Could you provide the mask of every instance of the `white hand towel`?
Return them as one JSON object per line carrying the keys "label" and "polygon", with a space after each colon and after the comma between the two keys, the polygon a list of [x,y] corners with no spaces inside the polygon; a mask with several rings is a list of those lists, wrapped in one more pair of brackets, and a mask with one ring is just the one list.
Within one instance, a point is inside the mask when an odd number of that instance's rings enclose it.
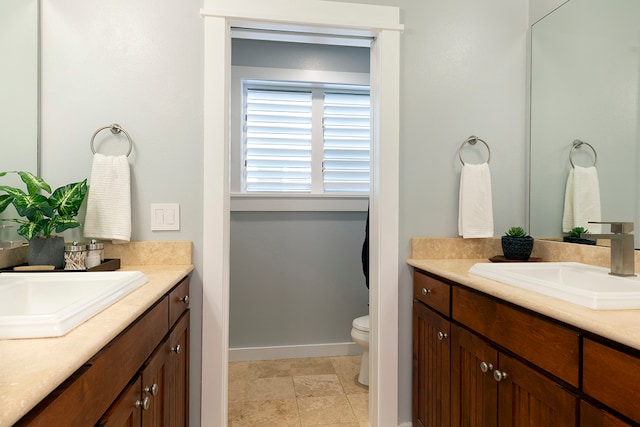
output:
{"label": "white hand towel", "polygon": [[494,233],[490,169],[488,163],[478,164],[479,165],[467,164],[463,165],[461,174],[459,200],[459,210],[458,227],[459,235],[465,238],[478,238],[493,237]]}
{"label": "white hand towel", "polygon": [[125,155],[115,157],[95,153],[93,160],[90,185],[88,194],[87,207],[84,228],[84,235],[88,238],[111,240],[115,243],[122,243],[129,242],[131,237],[131,196],[129,163]]}
{"label": "white hand towel", "polygon": [[592,233],[601,233],[601,225],[597,224],[589,224],[588,221],[601,221],[601,209],[598,174],[595,167],[585,167],[575,166],[570,172],[567,180],[562,227],[564,232],[568,232],[575,227],[583,227],[587,229]]}

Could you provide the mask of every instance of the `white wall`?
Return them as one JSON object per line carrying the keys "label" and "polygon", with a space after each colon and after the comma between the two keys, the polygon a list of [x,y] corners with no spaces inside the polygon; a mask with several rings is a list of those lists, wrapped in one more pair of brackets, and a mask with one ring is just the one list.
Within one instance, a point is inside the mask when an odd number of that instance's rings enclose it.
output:
{"label": "white wall", "polygon": [[[91,163],[88,139],[97,128],[117,121],[134,137],[136,148],[132,156],[134,221],[134,240],[193,239],[195,260],[193,317],[192,406],[200,403],[198,390],[201,283],[198,272],[201,267],[202,145],[202,27],[199,15],[200,1],[163,2],[114,0],[110,2],[61,0],[44,0],[43,103],[43,176],[55,185],[89,176]],[[456,236],[457,212],[460,163],[457,157],[458,146],[472,133],[482,138],[491,146],[495,223],[496,235],[510,226],[525,223],[525,162],[526,40],[529,4],[527,0],[444,1],[428,0],[350,0],[356,3],[369,3],[401,7],[406,30],[402,36],[402,70],[400,236],[399,378],[400,422],[407,422],[411,415],[411,273],[404,261],[409,253],[409,239],[414,236]],[[181,202],[182,231],[178,232],[150,233],[148,211],[150,202]],[[104,151],[123,147],[104,143]],[[192,422],[198,426],[197,412],[192,412]]]}
{"label": "white wall", "polygon": [[[118,123],[133,137],[134,149],[129,159],[132,177],[132,240],[192,240],[195,269],[191,283],[192,309],[191,350],[191,418],[196,426],[199,420],[201,324],[202,207],[203,167],[202,161],[203,105],[202,95],[203,75],[203,26],[199,12],[201,0],[183,0],[171,2],[115,0],[106,2],[95,0],[42,0],[43,43],[42,55],[42,175],[53,187],[90,177],[92,157],[89,144],[93,132],[114,122]],[[181,232],[150,232],[150,206],[151,202],[178,202],[181,207]],[[107,129],[96,138],[96,149],[103,154],[124,154],[127,148],[126,139],[114,138]]]}

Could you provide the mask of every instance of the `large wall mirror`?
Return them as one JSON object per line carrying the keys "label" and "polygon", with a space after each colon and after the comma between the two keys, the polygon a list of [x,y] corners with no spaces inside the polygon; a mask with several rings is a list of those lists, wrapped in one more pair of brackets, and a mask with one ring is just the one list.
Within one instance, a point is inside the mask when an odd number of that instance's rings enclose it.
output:
{"label": "large wall mirror", "polygon": [[596,167],[599,181],[602,217],[603,221],[630,221],[636,224],[636,248],[640,247],[639,215],[640,185],[639,177],[640,153],[640,89],[640,0],[570,0],[533,25],[531,37],[532,48],[531,75],[530,234],[538,238],[559,238],[562,234],[562,221],[566,181],[571,168],[570,157],[573,141],[577,139],[589,143],[594,150],[585,145],[575,150],[571,158],[576,166],[591,167],[597,158]]}
{"label": "large wall mirror", "polygon": [[[0,54],[2,58],[2,65],[0,69],[0,171],[23,170],[38,173],[39,115],[39,66],[40,62],[39,47],[39,0],[1,0],[0,5]],[[18,234],[11,234],[11,229],[0,229],[0,240],[13,240]],[[5,176],[1,178],[3,183],[15,184],[20,182],[12,182],[16,177]]]}

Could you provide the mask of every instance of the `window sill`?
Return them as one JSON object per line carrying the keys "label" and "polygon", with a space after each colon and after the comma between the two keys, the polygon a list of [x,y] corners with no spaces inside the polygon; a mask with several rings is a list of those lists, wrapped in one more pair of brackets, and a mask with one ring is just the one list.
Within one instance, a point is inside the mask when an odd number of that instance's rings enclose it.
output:
{"label": "window sill", "polygon": [[319,211],[366,212],[368,207],[369,198],[369,194],[334,194],[330,195],[324,194],[273,194],[265,193],[261,194],[231,193],[231,211],[310,211]]}

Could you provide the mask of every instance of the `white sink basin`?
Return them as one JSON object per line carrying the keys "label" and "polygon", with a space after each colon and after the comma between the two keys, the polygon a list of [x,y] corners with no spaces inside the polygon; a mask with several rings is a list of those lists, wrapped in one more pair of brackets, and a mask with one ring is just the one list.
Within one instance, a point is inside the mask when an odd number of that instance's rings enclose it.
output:
{"label": "white sink basin", "polygon": [[37,338],[61,336],[147,282],[147,278],[142,272],[134,271],[123,272],[115,271],[111,272],[67,272],[45,273],[0,273],[0,338]]}
{"label": "white sink basin", "polygon": [[613,276],[609,274],[610,269],[581,263],[567,262],[543,262],[539,263],[479,263],[472,266],[469,272],[481,276],[553,297],[589,308],[599,310],[640,309],[640,277],[625,277]]}

